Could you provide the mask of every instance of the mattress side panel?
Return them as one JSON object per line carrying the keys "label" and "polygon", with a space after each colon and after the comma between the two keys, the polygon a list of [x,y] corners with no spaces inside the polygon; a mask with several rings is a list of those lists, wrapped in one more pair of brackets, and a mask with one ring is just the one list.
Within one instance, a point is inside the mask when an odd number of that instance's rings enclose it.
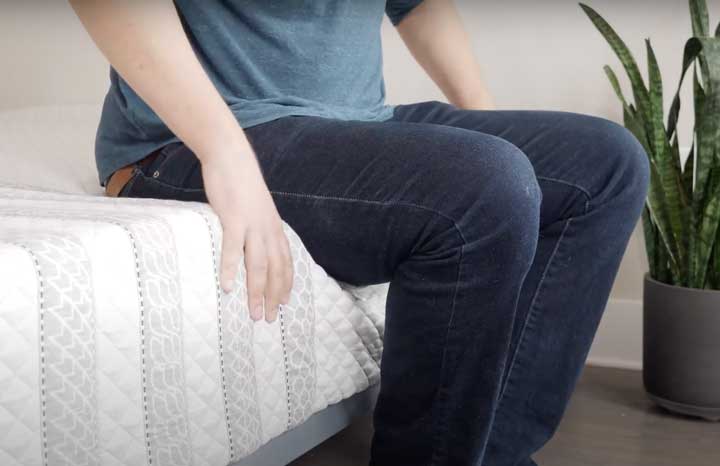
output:
{"label": "mattress side panel", "polygon": [[42,435],[39,387],[39,287],[37,273],[31,256],[20,246],[0,242],[0,387],[0,433],[0,464],[11,466],[16,465],[38,466],[42,464]]}

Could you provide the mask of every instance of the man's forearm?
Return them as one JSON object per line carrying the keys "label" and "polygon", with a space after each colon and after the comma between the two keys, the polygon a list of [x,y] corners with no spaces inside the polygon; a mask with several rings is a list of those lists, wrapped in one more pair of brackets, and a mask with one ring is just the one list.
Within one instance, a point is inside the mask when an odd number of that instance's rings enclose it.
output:
{"label": "man's forearm", "polygon": [[246,153],[254,164],[254,158],[241,128],[205,72],[196,56],[182,27],[179,17],[171,0],[144,1],[92,0],[70,0],[71,5],[95,42],[117,71],[180,139],[192,149],[200,159],[230,148]]}
{"label": "man's forearm", "polygon": [[417,61],[440,88],[451,103],[461,108],[478,109],[489,109],[494,107],[493,100],[484,84],[479,65],[471,47],[471,43],[452,0],[425,0],[417,7],[398,25],[397,29],[405,43]]}

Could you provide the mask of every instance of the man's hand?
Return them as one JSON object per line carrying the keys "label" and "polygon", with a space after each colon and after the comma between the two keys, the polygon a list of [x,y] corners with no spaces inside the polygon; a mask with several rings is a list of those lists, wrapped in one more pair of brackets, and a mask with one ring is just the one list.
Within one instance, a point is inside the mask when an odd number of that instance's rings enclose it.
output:
{"label": "man's hand", "polygon": [[282,223],[270,194],[264,182],[254,156],[229,152],[206,157],[202,165],[202,171],[205,189],[209,202],[219,216],[223,229],[223,240],[220,278],[222,287],[227,293],[231,290],[243,255],[246,269],[248,302],[251,318],[256,321],[264,318],[271,323],[277,318],[279,304],[288,304],[293,278],[293,268],[288,241],[282,227]]}
{"label": "man's hand", "polygon": [[293,276],[288,244],[276,209],[269,193],[250,145],[237,121],[205,72],[192,49],[172,0],[136,1],[112,0],[69,0],[75,11],[93,39],[112,65],[163,121],[200,159],[207,197],[220,218],[224,231],[221,273],[221,284],[227,292],[231,288],[244,252],[251,318],[258,320],[263,317],[263,300],[265,317],[269,322],[276,319],[279,303],[287,303]]}

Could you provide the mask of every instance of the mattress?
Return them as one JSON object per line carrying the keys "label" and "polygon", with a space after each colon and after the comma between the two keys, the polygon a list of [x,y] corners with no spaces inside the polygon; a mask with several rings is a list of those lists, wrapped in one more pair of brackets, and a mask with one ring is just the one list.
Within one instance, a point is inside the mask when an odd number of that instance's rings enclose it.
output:
{"label": "mattress", "polygon": [[293,256],[295,275],[290,301],[275,323],[252,323],[247,312],[243,270],[239,271],[233,293],[221,292],[217,278],[222,232],[217,218],[207,204],[52,193],[0,187],[0,465],[194,465],[223,466],[246,457],[272,439],[302,424],[312,415],[378,383],[387,285],[357,288],[334,281],[311,258],[298,236],[285,224]]}

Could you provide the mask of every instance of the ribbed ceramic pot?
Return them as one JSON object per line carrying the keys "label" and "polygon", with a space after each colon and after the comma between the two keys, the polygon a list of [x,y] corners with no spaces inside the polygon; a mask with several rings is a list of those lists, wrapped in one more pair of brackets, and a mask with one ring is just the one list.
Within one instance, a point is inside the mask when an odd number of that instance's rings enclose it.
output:
{"label": "ribbed ceramic pot", "polygon": [[651,399],[661,406],[672,411],[716,421],[720,421],[720,292],[679,287],[658,282],[646,275],[644,283],[644,304],[643,375],[645,388]]}

